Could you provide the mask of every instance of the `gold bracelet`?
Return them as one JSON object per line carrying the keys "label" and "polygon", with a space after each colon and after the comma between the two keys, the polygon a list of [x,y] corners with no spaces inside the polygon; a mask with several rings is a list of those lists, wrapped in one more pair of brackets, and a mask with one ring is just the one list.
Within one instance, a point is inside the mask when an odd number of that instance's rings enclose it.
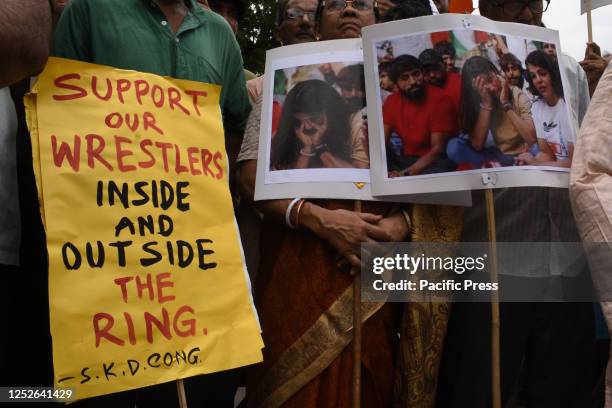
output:
{"label": "gold bracelet", "polygon": [[303,206],[306,201],[302,199],[298,204],[296,211],[296,216],[294,225],[296,230],[299,229],[299,225],[300,213]]}
{"label": "gold bracelet", "polygon": [[412,225],[410,217],[407,210],[402,209],[401,212],[408,226],[409,232],[410,234],[412,231]]}

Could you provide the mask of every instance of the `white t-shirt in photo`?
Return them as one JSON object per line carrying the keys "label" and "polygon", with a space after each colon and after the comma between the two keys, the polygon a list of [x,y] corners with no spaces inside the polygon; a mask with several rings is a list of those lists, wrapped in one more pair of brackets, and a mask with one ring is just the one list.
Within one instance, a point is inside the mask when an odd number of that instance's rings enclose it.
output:
{"label": "white t-shirt in photo", "polygon": [[555,155],[557,160],[564,160],[569,158],[569,150],[568,143],[574,144],[576,139],[572,128],[569,124],[569,120],[565,100],[561,97],[555,106],[549,106],[546,101],[540,98],[533,103],[532,108],[532,115],[536,130],[537,138],[545,140],[548,144]]}

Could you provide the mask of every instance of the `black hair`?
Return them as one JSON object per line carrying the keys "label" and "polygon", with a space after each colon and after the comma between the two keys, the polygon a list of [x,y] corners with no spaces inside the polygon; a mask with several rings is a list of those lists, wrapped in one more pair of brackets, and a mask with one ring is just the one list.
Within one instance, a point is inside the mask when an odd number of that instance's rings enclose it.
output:
{"label": "black hair", "polygon": [[279,0],[276,8],[275,9],[275,23],[277,28],[281,25],[285,18],[285,14],[287,7],[288,4],[290,0]]}
{"label": "black hair", "polygon": [[[533,65],[545,69],[550,74],[553,89],[557,96],[563,98],[564,95],[559,66],[557,60],[540,49],[530,53],[525,60],[525,65]],[[527,80],[529,84],[529,90],[534,96],[541,97],[541,95],[534,85],[530,74],[527,71]]]}
{"label": "black hair", "polygon": [[383,22],[395,21],[399,20],[419,17],[433,14],[431,7],[428,1],[416,0],[404,0],[402,1],[395,1],[396,6],[387,11],[383,17]]}
{"label": "black hair", "polygon": [[[229,2],[234,4],[236,8],[237,16],[237,22],[240,23],[243,19],[245,15],[247,10],[246,3],[244,0],[230,0]],[[214,11],[216,5],[220,5],[228,1],[214,0],[208,0],[210,8]]]}
{"label": "black hair", "polygon": [[389,74],[390,79],[394,82],[397,83],[398,78],[404,73],[407,72],[422,68],[419,59],[411,55],[405,54],[398,57],[393,61]]}
{"label": "black hair", "polygon": [[502,70],[505,71],[511,66],[515,66],[518,67],[521,73],[519,88],[523,89],[526,73],[521,62],[515,55],[511,53],[507,53],[502,55],[499,61]]}
{"label": "black hair", "polygon": [[473,81],[478,75],[492,73],[499,75],[500,73],[496,66],[492,62],[485,58],[480,56],[473,56],[464,63],[461,74],[462,80],[462,88],[460,106],[460,125],[464,131],[469,131],[473,128],[477,121],[480,110],[481,98],[477,90],[473,86]]}
{"label": "black hair", "polygon": [[272,141],[271,152],[271,160],[270,164],[272,169],[287,169],[292,167],[299,157],[301,145],[295,133],[295,123],[294,114],[303,113],[325,114],[327,119],[327,130],[323,140],[335,157],[350,161],[350,135],[351,131],[350,118],[350,109],[348,105],[336,90],[332,86],[321,80],[307,80],[296,84],[286,96],[277,132]]}
{"label": "black hair", "polygon": [[378,70],[379,74],[383,72],[385,72],[389,75],[392,68],[392,61],[382,61],[384,62],[380,62],[378,66]]}
{"label": "black hair", "polygon": [[362,64],[355,64],[346,66],[340,70],[336,78],[337,84],[342,88],[346,88],[345,84],[346,85],[356,85],[360,86],[360,89],[365,91],[365,83],[364,68]]}
{"label": "black hair", "polygon": [[441,68],[443,65],[443,61],[442,56],[438,52],[433,49],[427,49],[423,51],[419,56],[419,60],[422,66],[431,65],[432,63],[440,66]]}
{"label": "black hair", "polygon": [[501,65],[502,70],[506,70],[509,66],[516,66],[522,69],[523,67],[521,62],[514,54],[510,53],[507,53],[502,55],[499,61],[500,67]]}
{"label": "black hair", "polygon": [[438,52],[441,55],[449,55],[453,58],[457,57],[456,56],[456,50],[454,46],[450,43],[447,41],[439,41],[441,42],[437,42],[434,46],[434,50]]}

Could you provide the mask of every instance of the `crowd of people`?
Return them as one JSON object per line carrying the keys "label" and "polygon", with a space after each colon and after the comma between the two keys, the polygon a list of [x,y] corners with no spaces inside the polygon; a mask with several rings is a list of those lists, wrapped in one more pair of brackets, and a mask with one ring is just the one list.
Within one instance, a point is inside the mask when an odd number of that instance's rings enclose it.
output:
{"label": "crowd of people", "polygon": [[570,168],[577,129],[571,125],[554,44],[539,43],[539,48],[530,52],[523,63],[509,51],[504,38],[498,35],[489,35],[495,44],[496,50],[494,62],[478,45],[476,50],[468,50],[462,55],[461,68],[457,64],[458,57],[454,46],[444,39],[417,55],[404,54],[390,59],[388,54],[379,65],[380,86],[383,97],[383,115],[389,176],[394,177],[477,169],[525,165],[550,166]]}
{"label": "crowd of people", "polygon": [[[1,25],[0,104],[0,270],[3,276],[0,356],[2,386],[49,386],[53,385],[45,240],[38,205],[29,137],[21,98],[50,55],[221,85],[221,107],[231,171],[237,171],[236,211],[249,213],[252,218],[238,216],[264,342],[263,363],[251,367],[185,379],[188,406],[233,407],[236,386],[246,385],[245,406],[346,407],[352,402],[352,270],[359,268],[362,242],[487,242],[485,195],[473,191],[473,206],[465,209],[445,206],[366,202],[358,209],[350,201],[294,199],[253,202],[261,123],[262,79],[245,71],[235,36],[247,3],[240,1],[151,0],[76,0],[68,1],[6,0],[0,4],[0,13],[11,25]],[[440,42],[416,56],[405,54],[379,65],[385,137],[390,146],[392,177],[504,165],[532,164],[573,168],[570,193],[565,189],[533,188],[497,189],[494,194],[498,242],[577,242],[582,238],[608,243],[612,240],[611,137],[609,123],[612,69],[593,43],[588,46],[585,61],[580,64],[546,44],[530,53],[524,61],[502,51],[497,65],[483,55],[469,56],[458,68],[456,51],[449,42]],[[368,407],[491,407],[490,304],[412,302],[404,304],[362,303],[361,405]],[[602,407],[596,384],[604,378],[596,363],[608,358],[596,352],[594,303],[501,303],[501,388],[504,405],[512,400],[534,407]],[[318,78],[301,81],[288,91],[275,131],[272,166],[277,169],[325,167],[365,167],[363,130],[355,131],[354,120],[362,120],[363,95],[356,94],[356,76],[348,70],[338,73],[338,88]],[[275,34],[280,45],[361,37],[361,28],[381,22],[433,14],[430,0],[279,0]],[[175,385],[168,383],[76,402],[76,407],[178,407]],[[549,1],[479,0],[480,14],[492,20],[538,25]],[[573,285],[592,278],[596,287],[609,272],[601,261],[596,269],[577,271],[566,279]],[[552,259],[534,259],[535,267],[556,276],[559,268]],[[358,135],[338,144],[327,136],[336,132]],[[612,406],[612,373],[606,377],[606,406]],[[611,303],[602,303],[605,320],[612,325]],[[567,82],[564,93],[558,61],[562,59]],[[571,137],[583,122],[580,139]],[[595,94],[588,115],[589,91]],[[443,12],[449,2],[437,1]]]}

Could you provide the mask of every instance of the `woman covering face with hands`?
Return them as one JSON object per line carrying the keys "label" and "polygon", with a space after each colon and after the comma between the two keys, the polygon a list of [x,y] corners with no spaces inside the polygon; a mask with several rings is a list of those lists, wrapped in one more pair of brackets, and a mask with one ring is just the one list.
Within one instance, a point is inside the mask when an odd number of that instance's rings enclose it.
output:
{"label": "woman covering face with hands", "polygon": [[456,163],[468,163],[477,168],[511,166],[518,155],[529,150],[536,142],[535,131],[531,113],[531,105],[528,98],[523,91],[509,83],[489,60],[483,57],[475,56],[467,60],[462,71],[462,88],[460,122],[465,135],[451,140],[447,147],[448,157]]}
{"label": "woman covering face with hands", "polygon": [[347,168],[356,167],[363,161],[351,159],[351,140],[350,107],[335,89],[325,82],[320,80],[308,80],[298,83],[288,94],[284,106],[280,122],[279,129],[272,142],[271,170],[301,169],[312,168]]}

